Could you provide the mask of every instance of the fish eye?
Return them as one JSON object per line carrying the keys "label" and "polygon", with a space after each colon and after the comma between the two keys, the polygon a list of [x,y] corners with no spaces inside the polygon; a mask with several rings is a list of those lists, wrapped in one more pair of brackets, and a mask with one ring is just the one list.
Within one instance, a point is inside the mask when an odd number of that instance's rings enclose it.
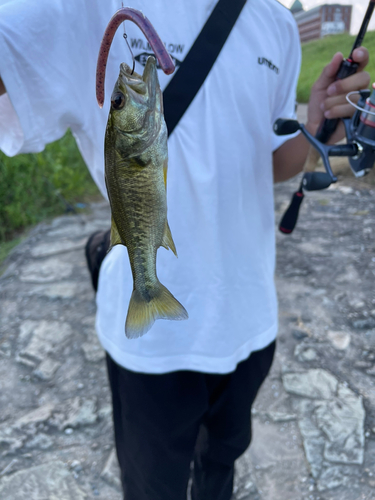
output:
{"label": "fish eye", "polygon": [[121,109],[124,107],[125,101],[125,97],[122,93],[118,92],[112,96],[111,103],[112,107],[117,110]]}

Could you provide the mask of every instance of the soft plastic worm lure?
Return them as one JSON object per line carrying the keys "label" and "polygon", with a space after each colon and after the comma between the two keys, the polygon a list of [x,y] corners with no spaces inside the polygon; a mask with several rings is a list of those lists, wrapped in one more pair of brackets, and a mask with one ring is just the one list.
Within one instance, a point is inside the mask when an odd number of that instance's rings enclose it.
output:
{"label": "soft plastic worm lure", "polygon": [[149,20],[140,11],[126,7],[118,10],[111,19],[105,31],[101,44],[97,63],[96,80],[96,97],[100,108],[103,108],[104,98],[104,90],[105,74],[108,56],[112,41],[119,25],[125,20],[129,20],[135,23],[142,31],[150,45],[158,61],[161,68],[166,74],[170,74],[174,72],[175,68],[174,64],[163,43]]}

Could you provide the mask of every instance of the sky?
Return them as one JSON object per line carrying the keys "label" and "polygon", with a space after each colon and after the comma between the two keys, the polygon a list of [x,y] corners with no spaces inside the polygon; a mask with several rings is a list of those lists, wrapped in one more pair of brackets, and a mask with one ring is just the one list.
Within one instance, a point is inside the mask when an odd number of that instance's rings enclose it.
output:
{"label": "sky", "polygon": [[[319,5],[328,4],[332,4],[353,5],[351,25],[351,34],[357,34],[361,25],[363,18],[369,4],[369,0],[304,0],[300,0],[304,8],[304,10],[308,10],[315,7]],[[294,2],[294,0],[278,0],[289,9]],[[374,13],[370,22],[368,30],[375,30],[375,13]]]}

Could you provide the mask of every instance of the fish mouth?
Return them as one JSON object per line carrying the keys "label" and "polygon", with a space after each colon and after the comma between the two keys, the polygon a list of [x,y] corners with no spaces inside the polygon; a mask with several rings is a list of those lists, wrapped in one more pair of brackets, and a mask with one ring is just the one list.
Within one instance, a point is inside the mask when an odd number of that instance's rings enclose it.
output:
{"label": "fish mouth", "polygon": [[134,71],[133,73],[131,68],[125,63],[121,63],[120,68],[120,75],[121,83],[127,88],[132,90],[138,94],[145,95],[147,92],[147,85],[144,81],[141,75],[140,75]]}
{"label": "fish mouth", "polygon": [[143,79],[141,75],[140,75],[131,68],[124,62],[120,64],[120,75],[127,80],[132,81],[136,80],[140,80],[143,81]]}

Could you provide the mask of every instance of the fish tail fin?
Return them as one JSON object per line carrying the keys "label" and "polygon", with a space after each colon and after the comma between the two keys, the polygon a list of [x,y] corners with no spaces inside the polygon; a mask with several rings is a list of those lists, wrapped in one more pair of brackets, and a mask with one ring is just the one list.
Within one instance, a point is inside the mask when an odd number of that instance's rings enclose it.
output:
{"label": "fish tail fin", "polygon": [[156,319],[183,320],[188,318],[188,314],[184,307],[175,298],[168,289],[159,282],[153,293],[151,298],[147,301],[137,289],[133,290],[129,305],[125,328],[125,333],[127,338],[131,339],[140,337],[146,333],[152,326]]}

